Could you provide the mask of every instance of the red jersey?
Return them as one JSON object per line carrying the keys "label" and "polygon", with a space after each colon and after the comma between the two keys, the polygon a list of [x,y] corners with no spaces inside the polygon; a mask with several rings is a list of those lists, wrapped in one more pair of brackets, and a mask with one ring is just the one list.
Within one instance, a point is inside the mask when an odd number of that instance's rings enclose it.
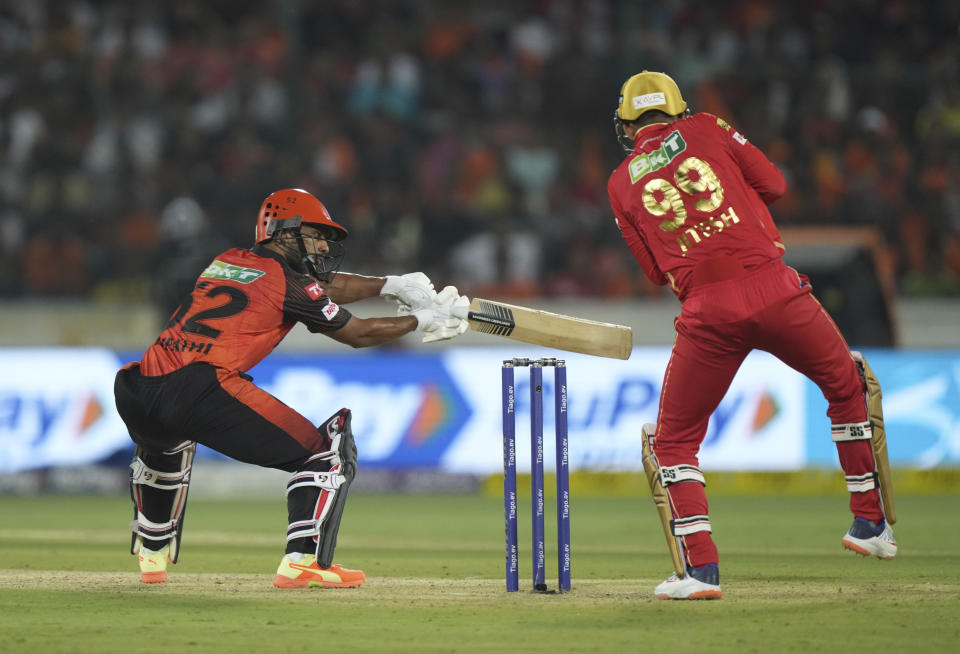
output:
{"label": "red jersey", "polygon": [[610,203],[622,235],[649,279],[658,284],[669,284],[682,300],[691,287],[691,278],[699,263],[733,259],[747,270],[782,256],[784,249],[767,207],[785,192],[785,178],[762,152],[720,118],[707,113],[699,113],[672,123],[650,125],[642,128],[635,137],[636,147],[611,175],[608,184]]}
{"label": "red jersey", "polygon": [[221,254],[201,273],[191,294],[173,315],[156,341],[145,353],[140,365],[143,375],[154,376],[169,373],[191,363],[204,362],[229,370],[247,371],[263,359],[286,335],[299,320],[312,332],[330,332],[341,328],[352,316],[347,310],[333,303],[316,280],[289,267],[281,256],[262,246],[256,246],[253,250],[231,249]]}

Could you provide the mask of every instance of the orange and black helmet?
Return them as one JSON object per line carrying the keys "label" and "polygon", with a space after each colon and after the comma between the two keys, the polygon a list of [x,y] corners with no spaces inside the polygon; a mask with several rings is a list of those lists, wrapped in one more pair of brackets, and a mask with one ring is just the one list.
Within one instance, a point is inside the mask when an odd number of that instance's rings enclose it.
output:
{"label": "orange and black helmet", "polygon": [[347,230],[333,220],[324,205],[313,195],[303,189],[289,188],[273,192],[263,201],[258,214],[256,226],[255,243],[261,243],[271,239],[278,231],[290,229],[298,230],[301,224],[308,224],[319,228],[330,236],[328,240],[336,241],[343,240],[348,234]]}
{"label": "orange and black helmet", "polygon": [[[281,250],[288,263],[296,270],[311,275],[324,282],[330,281],[340,266],[345,250],[343,241],[349,234],[344,227],[333,221],[324,205],[314,196],[305,190],[292,188],[275,191],[264,200],[259,211],[256,225],[255,242],[259,244],[271,240],[280,233],[290,233],[294,245],[284,244]],[[300,231],[304,224],[318,229],[327,243],[324,254],[309,250],[303,241],[307,236]]]}

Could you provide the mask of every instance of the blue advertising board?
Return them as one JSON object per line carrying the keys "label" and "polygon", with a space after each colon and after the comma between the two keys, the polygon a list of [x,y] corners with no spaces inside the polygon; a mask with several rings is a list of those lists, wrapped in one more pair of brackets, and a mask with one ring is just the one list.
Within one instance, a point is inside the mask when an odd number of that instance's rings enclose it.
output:
{"label": "blue advertising board", "polygon": [[[318,424],[342,407],[350,407],[362,467],[394,469],[425,469],[490,475],[502,469],[500,361],[514,357],[565,356],[568,370],[568,415],[571,469],[642,471],[639,436],[643,423],[656,421],[661,378],[669,357],[668,348],[637,348],[627,362],[525,347],[512,348],[446,348],[430,354],[382,350],[316,354],[275,353],[250,371],[257,384]],[[0,349],[0,473],[129,458],[133,448],[113,405],[113,377],[118,367],[141,354],[93,348]],[[837,465],[823,396],[813,384],[768,354],[756,352],[749,355],[710,422],[699,457],[706,470],[794,470]],[[889,453],[894,466],[923,468],[960,466],[960,351],[925,352],[870,350],[864,352],[883,386]],[[526,370],[516,370],[518,468],[529,469],[529,449],[521,444],[529,431],[529,380]],[[553,377],[549,368],[544,370],[544,421],[549,463],[551,450]],[[216,458],[221,456],[202,447],[198,457]]]}

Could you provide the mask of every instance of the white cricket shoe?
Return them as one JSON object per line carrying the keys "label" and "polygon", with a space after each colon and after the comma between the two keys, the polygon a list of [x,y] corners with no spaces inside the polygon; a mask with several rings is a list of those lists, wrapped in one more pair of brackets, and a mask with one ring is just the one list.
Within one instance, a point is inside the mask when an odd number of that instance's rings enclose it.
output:
{"label": "white cricket shoe", "polygon": [[676,573],[657,586],[654,592],[656,599],[676,599],[680,600],[701,599],[722,599],[722,591],[719,584],[719,572],[717,564],[708,564],[698,568],[687,566],[687,573],[683,578],[679,578]]}
{"label": "white cricket shoe", "polygon": [[874,556],[886,560],[892,559],[898,553],[898,546],[890,526],[882,519],[877,525],[867,519],[856,517],[848,532],[842,539],[843,547],[864,556]]}

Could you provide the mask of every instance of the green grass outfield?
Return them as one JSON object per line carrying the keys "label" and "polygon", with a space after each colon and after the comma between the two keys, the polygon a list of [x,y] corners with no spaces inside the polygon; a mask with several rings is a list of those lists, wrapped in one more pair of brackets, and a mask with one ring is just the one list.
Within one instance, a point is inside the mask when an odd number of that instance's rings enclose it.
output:
{"label": "green grass outfield", "polygon": [[[369,582],[359,589],[279,591],[270,582],[281,555],[286,518],[282,501],[224,501],[190,498],[181,562],[172,568],[168,584],[142,586],[129,546],[130,499],[117,496],[0,496],[0,652],[273,652],[508,652],[749,652],[958,651],[960,627],[960,494],[898,497],[900,555],[890,562],[862,558],[841,549],[840,540],[850,521],[843,496],[720,496],[712,498],[711,513],[720,554],[724,600],[713,602],[669,602],[652,599],[652,587],[671,572],[662,532],[650,498],[573,497],[573,591],[564,595],[531,593],[529,549],[521,550],[521,593],[504,593],[502,500],[491,495],[401,496],[356,494],[349,499],[336,560],[365,570]],[[529,546],[529,503],[521,503],[521,543]],[[556,550],[549,550],[548,579],[556,583]]]}

